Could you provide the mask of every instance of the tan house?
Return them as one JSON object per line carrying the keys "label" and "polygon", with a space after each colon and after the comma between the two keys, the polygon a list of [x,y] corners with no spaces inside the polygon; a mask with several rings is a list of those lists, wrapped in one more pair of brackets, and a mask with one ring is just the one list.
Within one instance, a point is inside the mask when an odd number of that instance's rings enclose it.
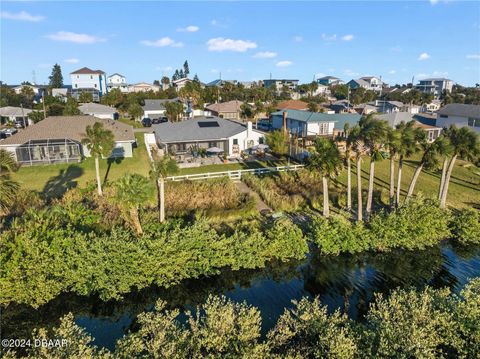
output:
{"label": "tan house", "polygon": [[212,115],[222,118],[233,119],[240,119],[241,106],[244,102],[236,100],[221,103],[211,104],[205,108],[212,113]]}
{"label": "tan house", "polygon": [[298,110],[307,111],[308,109],[308,103],[305,102],[300,100],[287,100],[281,102],[277,104],[276,109],[279,110]]}
{"label": "tan house", "polygon": [[155,92],[160,91],[161,87],[159,86],[143,82],[140,83],[129,85],[128,90],[128,92],[144,92],[153,91]]}

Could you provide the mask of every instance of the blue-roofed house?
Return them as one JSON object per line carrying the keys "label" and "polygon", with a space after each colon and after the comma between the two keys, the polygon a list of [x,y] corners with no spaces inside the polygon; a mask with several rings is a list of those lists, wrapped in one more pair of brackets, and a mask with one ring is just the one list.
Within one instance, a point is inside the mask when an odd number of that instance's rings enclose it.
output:
{"label": "blue-roofed house", "polygon": [[286,126],[289,132],[300,137],[332,136],[336,135],[337,130],[342,131],[346,122],[350,123],[352,125],[357,124],[362,115],[356,114],[330,114],[296,110],[289,110],[287,111],[280,111],[272,113],[272,125],[273,129],[283,129],[283,113],[286,112]]}

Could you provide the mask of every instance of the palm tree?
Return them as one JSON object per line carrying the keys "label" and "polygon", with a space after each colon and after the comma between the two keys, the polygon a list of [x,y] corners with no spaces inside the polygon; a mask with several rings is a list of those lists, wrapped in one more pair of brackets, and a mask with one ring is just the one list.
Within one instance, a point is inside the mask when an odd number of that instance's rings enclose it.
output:
{"label": "palm tree", "polygon": [[395,161],[399,151],[400,143],[400,132],[396,129],[389,129],[387,136],[387,145],[389,150],[390,168],[390,180],[389,199],[390,207],[393,207],[395,204]]}
{"label": "palm tree", "polygon": [[416,183],[421,172],[425,168],[434,168],[438,166],[438,156],[446,156],[450,150],[450,146],[448,138],[444,136],[440,136],[433,142],[428,142],[426,138],[420,142],[420,146],[423,152],[421,160],[419,164],[415,170],[410,184],[408,190],[406,200],[407,202],[413,194]]}
{"label": "palm tree", "polygon": [[397,176],[396,203],[398,207],[400,202],[401,186],[403,164],[404,158],[408,158],[417,151],[417,140],[421,137],[417,131],[421,130],[414,127],[414,121],[411,121],[407,123],[401,122],[396,128],[399,133],[399,139],[397,152],[399,157],[398,171]]}
{"label": "palm tree", "polygon": [[145,177],[138,174],[126,174],[116,182],[116,192],[115,199],[122,208],[127,211],[133,226],[137,234],[142,234],[143,232],[139,216],[139,207],[147,202],[151,198],[152,192],[151,182]]}
{"label": "palm tree", "polygon": [[472,160],[480,151],[478,138],[477,134],[467,127],[457,128],[453,125],[449,129],[446,134],[450,141],[452,148],[452,157],[450,160],[447,170],[440,200],[440,207],[445,209],[449,183],[456,159],[459,157],[468,160]]}
{"label": "palm tree", "polygon": [[6,211],[12,204],[15,200],[18,191],[20,187],[18,183],[10,179],[10,174],[18,169],[18,166],[12,153],[7,151],[3,149],[0,149],[0,211]]}
{"label": "palm tree", "polygon": [[105,157],[110,155],[114,146],[114,137],[113,133],[109,130],[104,128],[103,123],[97,122],[92,126],[86,126],[86,134],[81,143],[86,146],[92,156],[94,156],[95,160],[96,179],[97,183],[98,193],[101,197],[103,195],[100,178],[99,161],[100,156]]}
{"label": "palm tree", "polygon": [[312,171],[318,172],[322,175],[323,191],[323,214],[325,217],[329,217],[329,206],[328,183],[328,179],[337,175],[342,165],[342,162],[339,150],[335,143],[332,139],[322,138],[317,138],[314,145],[315,151],[308,157],[307,168]]}
{"label": "palm tree", "polygon": [[351,160],[355,152],[354,150],[358,140],[359,131],[359,127],[355,126],[351,128],[347,122],[344,126],[344,135],[339,140],[345,142],[345,151],[344,155],[347,168],[347,209],[351,211],[352,205],[352,201],[351,170]]}
{"label": "palm tree", "polygon": [[176,161],[172,158],[168,156],[161,157],[156,157],[152,163],[150,173],[150,177],[155,180],[157,188],[157,194],[159,217],[159,221],[164,223],[165,217],[165,206],[164,185],[165,179],[168,175],[173,174],[178,171],[178,167]]}
{"label": "palm tree", "polygon": [[361,119],[359,123],[361,130],[361,137],[369,153],[370,160],[369,183],[366,208],[367,217],[369,217],[372,211],[373,191],[375,167],[375,162],[385,159],[382,151],[382,147],[386,139],[389,127],[387,122],[376,119],[371,115],[366,116]]}

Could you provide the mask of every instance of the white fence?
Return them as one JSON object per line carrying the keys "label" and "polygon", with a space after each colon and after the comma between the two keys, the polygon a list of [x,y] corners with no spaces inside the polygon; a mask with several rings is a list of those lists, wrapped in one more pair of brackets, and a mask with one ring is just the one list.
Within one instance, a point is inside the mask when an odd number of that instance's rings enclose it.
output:
{"label": "white fence", "polygon": [[275,172],[295,171],[303,168],[305,165],[290,165],[286,166],[268,167],[263,167],[251,169],[235,170],[219,172],[214,172],[202,173],[186,175],[173,176],[167,177],[167,180],[173,181],[194,180],[203,180],[207,179],[224,177],[228,177],[233,180],[240,180],[242,175],[248,173],[258,175],[266,173]]}

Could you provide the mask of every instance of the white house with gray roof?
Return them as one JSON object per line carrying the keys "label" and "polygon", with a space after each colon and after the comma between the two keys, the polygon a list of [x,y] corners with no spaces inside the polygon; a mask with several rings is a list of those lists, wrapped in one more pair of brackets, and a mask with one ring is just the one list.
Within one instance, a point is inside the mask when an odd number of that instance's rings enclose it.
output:
{"label": "white house with gray roof", "polygon": [[419,81],[419,83],[415,86],[418,91],[425,93],[434,95],[434,99],[439,99],[444,91],[448,92],[452,92],[454,82],[452,80],[444,78],[426,78],[428,79],[423,79]]}
{"label": "white house with gray roof", "polygon": [[[182,103],[178,97],[173,99],[145,99],[142,108],[144,112],[144,118],[148,118],[155,119],[160,118],[165,116],[166,110],[165,104],[171,102],[175,102]],[[184,106],[185,110],[187,108]]]}
{"label": "white house with gray roof", "polygon": [[122,75],[117,73],[115,73],[107,77],[107,88],[110,90],[115,89],[119,89],[121,92],[126,93],[128,92],[128,84],[127,84],[125,76]]}
{"label": "white house with gray roof", "polygon": [[468,127],[478,133],[480,133],[480,105],[460,104],[455,103],[451,104],[448,104],[440,109],[437,113],[436,125],[443,128],[447,128],[453,125],[460,127]]}
{"label": "white house with gray roof", "polygon": [[110,119],[114,120],[118,118],[118,112],[114,107],[110,107],[105,105],[94,103],[85,103],[80,105],[79,105],[78,109],[84,114],[94,116],[98,118],[106,119]]}
{"label": "white house with gray roof", "polygon": [[382,89],[384,84],[380,78],[373,76],[366,76],[358,79],[354,79],[348,82],[347,84],[351,89],[364,88],[367,90],[370,90],[380,92]]}
{"label": "white house with gray roof", "polygon": [[197,117],[192,119],[174,123],[168,122],[158,124],[153,126],[156,140],[160,148],[167,152],[178,154],[185,154],[192,153],[201,148],[206,150],[210,148],[219,148],[229,157],[239,157],[241,152],[264,142],[264,132],[252,129],[252,123],[248,122],[246,125],[233,121],[212,116],[207,117]]}

